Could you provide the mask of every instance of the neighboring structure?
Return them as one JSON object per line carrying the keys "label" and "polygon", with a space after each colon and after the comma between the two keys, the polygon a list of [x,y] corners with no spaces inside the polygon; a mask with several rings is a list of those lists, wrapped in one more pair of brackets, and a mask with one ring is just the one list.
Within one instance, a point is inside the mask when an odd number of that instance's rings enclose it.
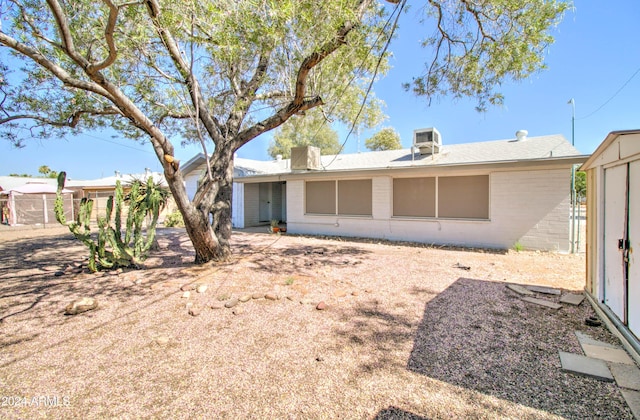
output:
{"label": "neighboring structure", "polygon": [[[29,182],[16,186],[4,188],[13,182],[5,182],[3,189],[0,193],[0,209],[2,213],[2,223],[13,226],[18,225],[22,225],[53,224],[57,223],[54,210],[54,205],[56,197],[57,186],[52,184],[44,180],[28,178]],[[63,204],[66,217],[72,218],[74,213],[72,191],[67,189],[62,189]]]}
{"label": "neighboring structure", "polygon": [[[291,169],[289,160],[262,162],[237,159],[233,194],[233,225],[239,228],[260,225],[274,219],[286,221],[290,233],[363,237],[476,247],[511,248],[517,243],[525,248],[568,252],[570,248],[570,175],[572,165],[583,163],[587,159],[560,135],[527,138],[527,131],[520,131],[515,139],[444,146],[436,129],[425,129],[414,132],[414,148],[408,149],[321,157],[319,168]],[[188,191],[194,191],[204,167],[204,155],[199,155],[190,161],[185,176]],[[292,162],[315,162],[313,150],[307,150],[308,156],[292,156]]]}
{"label": "neighboring structure", "polygon": [[[0,206],[3,224],[18,225],[50,224],[57,223],[53,211],[53,207],[57,185],[57,179],[45,178],[18,177],[0,176]],[[108,198],[114,194],[116,182],[120,180],[126,193],[127,185],[136,179],[146,180],[151,177],[157,182],[167,185],[162,174],[146,169],[144,174],[121,174],[116,171],[114,176],[92,180],[79,180],[67,179],[65,186],[65,207],[69,201],[69,208],[66,215],[68,220],[72,220],[78,209],[78,203],[81,198],[91,198],[94,202],[91,219],[96,220],[97,215],[104,216]],[[161,214],[161,218],[174,207],[170,204]],[[72,200],[76,201],[75,206],[72,206]]]}
{"label": "neighboring structure", "polygon": [[640,130],[612,131],[580,169],[587,172],[587,275],[585,288],[593,303],[603,310],[613,323],[635,349],[640,352],[638,340],[640,336]]}

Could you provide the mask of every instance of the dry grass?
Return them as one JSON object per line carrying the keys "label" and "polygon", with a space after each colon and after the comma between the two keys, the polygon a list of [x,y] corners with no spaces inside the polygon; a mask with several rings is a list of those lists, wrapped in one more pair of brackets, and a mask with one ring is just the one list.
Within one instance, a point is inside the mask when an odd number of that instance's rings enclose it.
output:
{"label": "dry grass", "polygon": [[[82,259],[85,251],[68,235],[10,240],[0,240],[0,396],[33,398],[41,396],[58,397],[58,407],[45,406],[41,397],[39,407],[0,407],[0,418],[140,418],[498,418],[633,418],[616,386],[560,372],[559,351],[580,352],[574,330],[581,330],[605,342],[615,340],[605,329],[585,327],[583,318],[594,313],[587,304],[553,311],[523,302],[504,283],[537,284],[578,291],[584,286],[584,260],[581,256],[523,252],[495,253],[286,236],[281,236],[241,233],[233,234],[235,262],[220,267],[191,265],[193,251],[183,231],[166,229],[160,235],[161,250],[152,256],[144,270],[102,275],[82,273],[54,276],[54,272]],[[210,309],[219,297],[270,292],[278,295],[280,300],[253,299],[234,308]],[[94,296],[101,303],[97,310],[72,317],[61,315],[66,303],[82,296]],[[179,287],[189,282],[208,283],[208,291],[183,298]],[[188,315],[187,302],[203,310],[198,317]],[[314,309],[319,300],[327,302],[328,310]]]}

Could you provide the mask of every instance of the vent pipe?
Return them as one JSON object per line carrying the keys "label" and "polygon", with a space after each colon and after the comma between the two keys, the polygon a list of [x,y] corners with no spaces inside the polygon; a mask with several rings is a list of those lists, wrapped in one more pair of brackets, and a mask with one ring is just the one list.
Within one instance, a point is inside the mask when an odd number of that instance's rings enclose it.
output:
{"label": "vent pipe", "polygon": [[518,141],[523,141],[527,140],[528,131],[526,130],[518,130],[515,135],[516,135],[517,142]]}

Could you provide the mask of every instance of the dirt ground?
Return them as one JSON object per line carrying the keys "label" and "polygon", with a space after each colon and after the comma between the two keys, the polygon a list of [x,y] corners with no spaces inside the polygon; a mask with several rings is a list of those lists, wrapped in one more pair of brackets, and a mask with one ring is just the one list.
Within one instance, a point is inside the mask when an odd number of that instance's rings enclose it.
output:
{"label": "dirt ground", "polygon": [[[582,353],[574,331],[582,331],[601,341],[617,342],[604,327],[586,327],[583,319],[594,314],[588,303],[551,310],[524,302],[505,283],[542,285],[580,293],[584,284],[584,255],[429,248],[416,245],[234,232],[232,261],[226,265],[193,266],[194,251],[183,229],[159,229],[160,250],[153,253],[142,269],[92,274],[83,270],[87,250],[65,230],[50,229],[35,231],[0,231],[0,418],[292,418],[311,419],[568,418],[633,418],[616,385],[561,372],[558,351]],[[71,317],[63,314],[66,304],[81,297],[94,297],[99,303],[98,309]],[[201,294],[191,289],[188,299],[180,288],[186,284],[207,286]],[[219,307],[238,298],[249,299],[230,308]],[[315,309],[322,300],[327,309]],[[555,302],[559,297],[540,295]]]}

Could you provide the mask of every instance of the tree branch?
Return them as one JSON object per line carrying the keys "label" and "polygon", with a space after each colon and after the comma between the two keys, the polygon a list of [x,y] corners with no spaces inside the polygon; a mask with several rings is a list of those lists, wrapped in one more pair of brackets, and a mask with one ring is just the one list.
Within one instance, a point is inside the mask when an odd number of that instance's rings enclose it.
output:
{"label": "tree branch", "polygon": [[9,116],[0,120],[0,125],[13,121],[21,119],[29,119],[57,127],[66,127],[75,128],[77,125],[81,117],[86,114],[91,115],[123,115],[118,109],[111,107],[112,108],[101,110],[78,110],[74,112],[65,120],[54,120],[35,114],[22,114]]}
{"label": "tree branch", "polygon": [[192,102],[195,106],[197,102],[199,110],[199,117],[215,144],[218,144],[224,140],[221,134],[220,125],[215,117],[209,111],[206,103],[203,98],[201,90],[198,82],[191,72],[189,64],[185,61],[175,40],[169,30],[162,26],[160,22],[160,17],[161,9],[158,0],[147,0],[146,2],[149,15],[156,30],[163,41],[170,56],[184,80],[190,92]]}

